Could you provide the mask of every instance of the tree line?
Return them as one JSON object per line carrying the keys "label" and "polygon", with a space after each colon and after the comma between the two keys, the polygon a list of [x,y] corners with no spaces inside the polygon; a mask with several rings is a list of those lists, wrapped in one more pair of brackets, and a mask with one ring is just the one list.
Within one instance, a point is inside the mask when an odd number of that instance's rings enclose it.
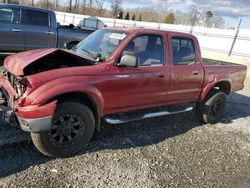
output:
{"label": "tree line", "polygon": [[171,0],[155,0],[157,3],[155,7],[150,6],[138,7],[130,9],[124,9],[122,5],[122,0],[70,0],[66,1],[52,0],[1,0],[0,2],[5,3],[10,3],[33,6],[54,10],[81,14],[93,16],[106,17],[129,20],[143,21],[152,22],[172,24],[199,26],[219,28],[225,28],[225,22],[223,18],[215,14],[210,10],[200,9],[199,7],[193,6],[189,7],[187,11],[175,10],[170,9],[177,1]]}

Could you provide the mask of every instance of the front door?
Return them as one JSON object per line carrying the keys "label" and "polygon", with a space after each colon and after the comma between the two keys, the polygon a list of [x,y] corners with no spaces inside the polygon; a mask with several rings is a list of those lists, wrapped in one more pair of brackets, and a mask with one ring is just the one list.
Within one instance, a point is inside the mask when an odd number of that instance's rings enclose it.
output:
{"label": "front door", "polygon": [[129,54],[133,54],[138,56],[139,62],[139,67],[119,67],[113,66],[114,78],[109,80],[110,90],[104,93],[105,97],[106,104],[107,110],[116,109],[134,108],[152,106],[167,101],[167,95],[170,79],[167,66],[165,62],[163,37],[160,35],[144,34],[136,37],[131,41],[123,51],[121,55]]}

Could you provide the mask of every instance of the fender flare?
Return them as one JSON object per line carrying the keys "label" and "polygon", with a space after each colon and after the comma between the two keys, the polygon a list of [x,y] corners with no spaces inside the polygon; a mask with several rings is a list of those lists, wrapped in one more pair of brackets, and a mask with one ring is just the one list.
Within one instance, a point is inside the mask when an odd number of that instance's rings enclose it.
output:
{"label": "fender flare", "polygon": [[96,103],[99,109],[101,115],[103,114],[104,106],[104,100],[102,95],[100,91],[96,88],[90,85],[85,84],[77,82],[76,83],[68,82],[69,83],[65,83],[58,85],[51,84],[50,83],[51,87],[46,86],[42,86],[33,92],[28,96],[29,100],[32,100],[32,105],[39,105],[47,103],[51,99],[64,94],[71,93],[81,93],[86,94],[93,99]]}
{"label": "fender flare", "polygon": [[231,87],[231,80],[225,80],[227,79],[219,80],[215,79],[214,81],[207,84],[202,90],[200,96],[199,94],[198,102],[202,102],[206,97],[207,95],[215,85],[221,82],[228,82],[230,85]]}

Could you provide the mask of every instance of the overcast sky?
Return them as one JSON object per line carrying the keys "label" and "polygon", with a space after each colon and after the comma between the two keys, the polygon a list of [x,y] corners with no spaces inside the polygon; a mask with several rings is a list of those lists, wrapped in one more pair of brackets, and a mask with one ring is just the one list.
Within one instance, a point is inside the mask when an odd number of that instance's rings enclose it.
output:
{"label": "overcast sky", "polygon": [[201,9],[210,10],[215,14],[219,16],[222,16],[228,24],[232,27],[236,27],[238,24],[240,18],[244,19],[243,20],[241,27],[242,28],[246,28],[250,29],[250,0],[123,0],[123,7],[126,8],[135,8],[139,6],[152,6],[152,5],[156,6],[158,5],[160,1],[166,1],[171,2],[172,5],[171,5],[170,9],[177,10],[182,10],[184,11],[188,9],[191,5],[195,5]]}

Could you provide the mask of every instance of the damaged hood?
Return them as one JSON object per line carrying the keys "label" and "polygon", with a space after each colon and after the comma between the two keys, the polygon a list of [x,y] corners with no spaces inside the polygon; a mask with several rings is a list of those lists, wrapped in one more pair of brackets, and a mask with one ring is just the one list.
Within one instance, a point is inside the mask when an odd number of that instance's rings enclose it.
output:
{"label": "damaged hood", "polygon": [[89,60],[92,61],[94,61],[95,60],[91,58],[86,56],[83,57],[83,56],[67,50],[54,48],[49,48],[51,49],[42,49],[27,51],[19,53],[6,57],[4,61],[4,67],[10,72],[15,75],[20,76],[24,75],[24,71],[23,73],[24,68],[41,58],[42,58],[49,54],[53,53],[57,51],[63,51],[67,53],[76,55]]}

